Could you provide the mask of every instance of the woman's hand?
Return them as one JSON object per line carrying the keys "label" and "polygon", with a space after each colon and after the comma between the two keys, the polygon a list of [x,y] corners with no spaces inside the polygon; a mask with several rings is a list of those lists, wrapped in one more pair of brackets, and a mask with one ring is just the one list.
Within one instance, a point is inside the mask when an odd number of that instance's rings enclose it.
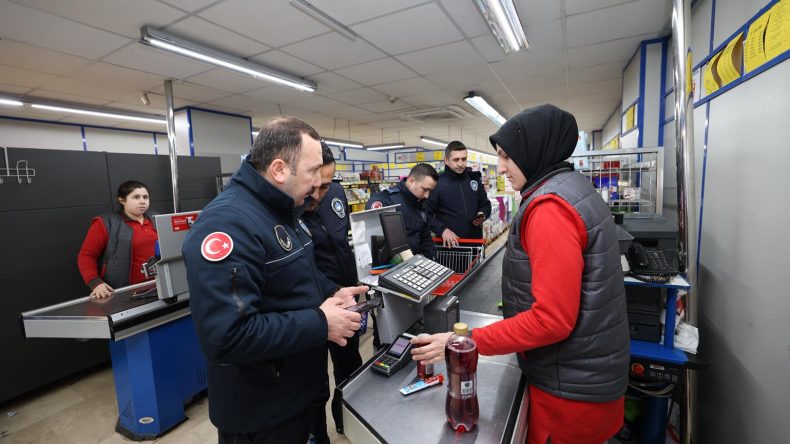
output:
{"label": "woman's hand", "polygon": [[427,336],[419,336],[412,339],[411,343],[416,347],[411,350],[413,360],[422,362],[424,364],[430,364],[438,362],[444,359],[444,355],[446,343],[453,333],[447,332],[445,333],[440,333]]}
{"label": "woman's hand", "polygon": [[90,297],[94,299],[102,299],[107,297],[112,296],[114,289],[106,283],[101,283],[95,287],[90,294]]}

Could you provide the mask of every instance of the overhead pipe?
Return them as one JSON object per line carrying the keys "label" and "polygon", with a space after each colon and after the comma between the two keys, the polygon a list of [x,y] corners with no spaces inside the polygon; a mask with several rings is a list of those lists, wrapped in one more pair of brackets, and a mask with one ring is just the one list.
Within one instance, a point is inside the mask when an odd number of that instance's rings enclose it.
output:
{"label": "overhead pipe", "polygon": [[174,213],[178,213],[180,205],[179,201],[178,172],[177,160],[176,141],[174,117],[174,105],[172,85],[172,80],[167,79],[164,84],[166,104],[167,109],[166,114],[168,141],[170,164],[172,184],[173,204]]}

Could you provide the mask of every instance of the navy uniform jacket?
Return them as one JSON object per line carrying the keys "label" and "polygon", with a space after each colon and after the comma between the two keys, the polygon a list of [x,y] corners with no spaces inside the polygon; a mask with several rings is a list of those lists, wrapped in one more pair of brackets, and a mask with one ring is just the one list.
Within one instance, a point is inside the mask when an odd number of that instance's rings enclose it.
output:
{"label": "navy uniform jacket", "polygon": [[[326,345],[328,330],[326,318],[318,307],[337,286],[316,269],[312,240],[295,211],[293,199],[263,179],[249,162],[243,162],[226,189],[203,210],[184,241],[183,252],[187,267],[191,311],[199,341],[208,363],[209,418],[220,431],[232,433],[252,433],[280,423],[302,412],[323,391],[326,378]],[[211,240],[220,231],[232,239]]]}
{"label": "navy uniform jacket", "polygon": [[422,204],[407,188],[404,179],[395,186],[379,192],[372,195],[366,205],[366,209],[377,208],[399,204],[398,210],[403,216],[410,248],[414,254],[421,254],[426,257],[434,259],[436,249],[432,240],[428,223],[428,216],[424,210]]}
{"label": "navy uniform jacket", "polygon": [[459,174],[445,166],[445,170],[440,176],[436,188],[430,194],[426,206],[426,210],[432,217],[430,223],[431,231],[440,237],[445,228],[449,228],[460,238],[482,239],[482,226],[476,227],[471,222],[476,217],[478,212],[484,213],[487,219],[491,214],[491,205],[481,181],[481,174],[468,168],[463,174]]}
{"label": "navy uniform jacket", "polygon": [[303,213],[303,218],[313,238],[317,266],[330,280],[341,286],[354,286],[358,283],[354,254],[348,242],[348,232],[350,228],[347,200],[342,186],[336,182],[332,182],[326,194],[316,210]]}

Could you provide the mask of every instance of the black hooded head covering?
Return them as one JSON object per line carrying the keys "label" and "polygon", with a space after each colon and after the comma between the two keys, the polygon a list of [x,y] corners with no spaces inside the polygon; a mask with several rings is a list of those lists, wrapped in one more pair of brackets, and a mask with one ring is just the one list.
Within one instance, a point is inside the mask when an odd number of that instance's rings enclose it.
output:
{"label": "black hooded head covering", "polygon": [[553,105],[547,104],[525,110],[505,122],[489,139],[494,148],[501,147],[520,169],[527,179],[527,183],[522,191],[541,182],[546,176],[573,169],[573,164],[564,161],[573,153],[578,140],[578,127],[573,115]]}

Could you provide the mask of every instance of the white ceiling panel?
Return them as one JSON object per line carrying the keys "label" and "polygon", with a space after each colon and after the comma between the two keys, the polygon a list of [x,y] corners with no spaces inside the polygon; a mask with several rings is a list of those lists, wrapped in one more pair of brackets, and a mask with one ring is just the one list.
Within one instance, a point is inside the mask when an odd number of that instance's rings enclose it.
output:
{"label": "white ceiling panel", "polygon": [[383,113],[401,111],[413,108],[413,106],[400,100],[393,102],[387,100],[365,104],[359,106],[360,108],[376,113]]}
{"label": "white ceiling panel", "polygon": [[221,105],[213,104],[199,104],[199,107],[202,108],[238,115],[249,115],[248,111],[241,109],[233,107]]}
{"label": "white ceiling panel", "polygon": [[283,51],[312,62],[327,69],[334,69],[354,65],[383,57],[385,54],[359,38],[353,42],[333,32],[316,37],[283,47]]}
{"label": "white ceiling panel", "polygon": [[28,70],[24,69],[20,69],[8,66],[0,65],[0,78],[4,83],[20,87],[36,88],[45,84],[50,81],[54,81],[57,77],[53,75]]}
{"label": "white ceiling panel", "polygon": [[[371,112],[367,114],[362,116],[355,117],[351,120],[356,123],[371,124],[379,129],[379,136],[381,129],[384,129],[385,137],[389,134],[393,133],[393,131],[387,127],[381,125],[380,122],[387,121],[393,117],[386,115]],[[397,137],[393,136],[392,139],[397,139]]]}
{"label": "white ceiling panel", "polygon": [[352,118],[363,115],[369,114],[370,112],[357,107],[344,105],[334,108],[330,114],[341,119],[347,119]]}
{"label": "white ceiling panel", "polygon": [[400,98],[405,102],[418,107],[433,107],[453,104],[457,105],[464,101],[462,97],[455,97],[444,91],[434,92]]}
{"label": "white ceiling panel", "polygon": [[206,103],[210,108],[216,105],[218,106],[229,107],[246,111],[250,111],[255,110],[261,107],[261,100],[242,95],[234,95],[231,96],[211,101]]}
{"label": "white ceiling panel", "polygon": [[479,53],[485,58],[487,62],[493,62],[507,59],[512,56],[505,54],[495,38],[491,35],[482,35],[472,39],[473,44]]}
{"label": "white ceiling panel", "polygon": [[615,78],[620,79],[622,75],[622,71],[624,64],[621,62],[613,62],[615,63],[610,63],[575,69],[570,69],[568,73],[568,80],[572,83],[588,81],[595,81]]}
{"label": "white ceiling panel", "polygon": [[31,87],[20,86],[3,83],[0,83],[0,94],[4,93],[10,95],[24,94],[31,90]]}
{"label": "white ceiling panel", "polygon": [[383,116],[386,118],[392,120],[384,120],[376,122],[376,126],[383,128],[402,129],[409,125],[408,121],[400,119],[392,119],[392,116]]}
{"label": "white ceiling panel", "polygon": [[376,46],[393,55],[413,51],[459,40],[463,37],[456,27],[436,4],[427,4],[366,22],[352,27],[353,30]]}
{"label": "white ceiling panel", "polygon": [[218,0],[159,0],[168,4],[186,11],[192,12],[196,10],[204,7],[212,3],[216,3]]}
{"label": "white ceiling panel", "polygon": [[257,79],[250,76],[233,72],[221,68],[217,68],[188,78],[189,82],[222,90],[238,93],[242,93],[270,85],[272,84],[264,80]]}
{"label": "white ceiling panel", "polygon": [[562,24],[560,20],[538,23],[528,26],[525,30],[525,34],[527,38],[530,48],[525,54],[538,53],[543,54],[551,52],[555,52],[562,53],[564,46],[564,38]]}
{"label": "white ceiling panel", "polygon": [[373,85],[411,78],[417,76],[414,72],[391,58],[388,58],[336,70],[337,73],[363,84],[368,85]]}
{"label": "white ceiling panel", "polygon": [[167,31],[189,39],[215,49],[221,50],[238,56],[244,58],[259,54],[271,48],[266,45],[255,41],[239,34],[216,25],[200,18],[193,16],[166,27]]}
{"label": "white ceiling panel", "polygon": [[474,66],[457,70],[447,71],[426,76],[430,80],[444,89],[455,89],[459,88],[466,89],[472,88],[477,85],[488,82],[497,81],[495,76],[486,64]]}
{"label": "white ceiling panel", "polygon": [[633,2],[639,0],[565,0],[565,11],[568,16],[596,10]]}
{"label": "white ceiling panel", "polygon": [[516,9],[523,26],[528,27],[533,24],[538,23],[551,22],[561,19],[561,2],[556,0],[515,0]]}
{"label": "white ceiling panel", "polygon": [[59,75],[68,74],[90,63],[89,59],[65,54],[58,52],[5,39],[0,39],[0,60],[13,61],[14,67],[25,69]]}
{"label": "white ceiling panel", "polygon": [[45,12],[117,34],[121,34],[131,38],[139,37],[140,27],[147,24],[156,27],[161,27],[181,17],[183,12],[154,0],[56,0],[13,0],[17,3],[24,4]]}
{"label": "white ceiling panel", "polygon": [[341,107],[346,105],[338,101],[323,97],[314,95],[303,95],[289,102],[289,103],[300,108],[313,112],[322,113],[330,112],[336,108]]}
{"label": "white ceiling panel", "polygon": [[525,58],[517,60],[506,60],[490,63],[491,67],[504,82],[525,80],[529,75],[541,75],[554,74],[561,75],[565,72],[566,60],[564,54],[560,52],[537,54],[527,54]]}
{"label": "white ceiling panel", "polygon": [[140,70],[165,77],[177,79],[183,79],[212,69],[213,65],[198,62],[180,55],[168,53],[158,49],[136,43],[128,46],[104,58],[103,61],[113,64]]}
{"label": "white ceiling panel", "polygon": [[274,50],[251,58],[251,61],[280,70],[298,77],[303,77],[320,73],[325,69],[304,61],[278,50]]}
{"label": "white ceiling panel", "polygon": [[569,68],[579,68],[617,62],[622,62],[624,66],[638,48],[641,41],[647,39],[651,38],[652,34],[647,35],[643,35],[601,43],[578,47],[568,49]]}
{"label": "white ceiling panel", "polygon": [[506,82],[509,90],[516,95],[522,92],[529,92],[542,90],[552,88],[565,88],[566,82],[565,76],[549,75],[530,75],[529,77],[525,76],[523,79]]}
{"label": "white ceiling panel", "polygon": [[579,94],[585,94],[602,93],[611,94],[615,96],[621,94],[621,79],[610,79],[598,81],[578,83],[570,84],[569,93],[572,96]]}
{"label": "white ceiling panel", "polygon": [[478,65],[484,62],[483,58],[479,55],[473,46],[463,39],[462,41],[457,42],[400,55],[397,58],[417,72],[423,75],[431,74],[444,71],[458,69]]}
{"label": "white ceiling panel", "polygon": [[91,58],[97,58],[105,55],[132,41],[128,38],[80,24],[33,9],[3,0],[0,4],[0,37],[5,38],[70,54]]}
{"label": "white ceiling panel", "polygon": [[68,116],[66,113],[57,113],[26,107],[2,107],[0,110],[3,116],[24,118],[29,119],[34,119],[50,121],[57,121]]}
{"label": "white ceiling panel", "polygon": [[141,90],[145,90],[156,87],[163,82],[160,76],[102,62],[98,62],[79,70],[69,76],[70,78],[93,82],[97,84],[103,84],[118,85],[124,88],[129,88]]}
{"label": "white ceiling panel", "polygon": [[491,30],[483,18],[481,13],[475,6],[473,1],[441,0],[441,5],[460,28],[463,33],[468,37],[474,37],[487,34],[491,34]]}
{"label": "white ceiling panel", "polygon": [[[142,104],[138,97],[129,97],[124,100],[111,102],[105,106],[109,107],[143,113],[166,115],[166,106],[164,98],[163,96],[150,95],[151,104],[146,106]],[[178,108],[197,105],[197,102],[174,98],[174,108]]]}
{"label": "white ceiling panel", "polygon": [[394,97],[399,97],[437,91],[440,90],[438,86],[422,77],[416,77],[409,79],[403,80],[377,85],[373,88],[377,90]]}
{"label": "white ceiling panel", "polygon": [[60,77],[47,82],[42,87],[42,89],[73,95],[78,97],[82,96],[97,99],[105,99],[109,101],[115,100],[122,95],[140,92],[139,89],[121,84],[111,83],[99,83],[92,81]]}
{"label": "white ceiling panel", "polygon": [[353,90],[347,91],[335,94],[328,95],[329,98],[351,105],[359,105],[367,103],[371,103],[387,99],[386,95],[374,90],[370,88],[360,88]]}
{"label": "white ceiling panel", "polygon": [[248,36],[267,45],[276,47],[288,44],[330,31],[330,29],[293,7],[286,1],[266,1],[228,0],[217,5],[211,7],[199,13],[203,18]]}
{"label": "white ceiling panel", "polygon": [[345,0],[341,1],[333,0],[310,0],[310,3],[320,10],[336,20],[346,25],[352,24],[377,17],[410,7],[417,4],[426,2],[423,0],[376,1],[364,0]]}
{"label": "white ceiling panel", "polygon": [[635,1],[616,8],[609,8],[576,15],[568,17],[566,23],[567,44],[570,48],[652,33],[652,37],[656,37],[670,18],[670,6],[668,1],[646,0]]}
{"label": "white ceiling panel", "polygon": [[38,89],[31,92],[30,95],[36,98],[49,99],[68,102],[72,102],[77,104],[98,105],[107,105],[110,101],[106,99],[95,98],[87,97],[83,95],[76,95],[42,89]]}
{"label": "white ceiling panel", "polygon": [[278,103],[282,104],[289,103],[296,100],[301,100],[306,97],[312,97],[313,94],[301,91],[288,87],[276,85],[273,85],[262,88],[260,88],[246,92],[245,95],[255,98],[257,98],[267,103]]}
{"label": "white ceiling panel", "polygon": [[[173,93],[174,97],[193,100],[197,102],[207,102],[232,95],[232,93],[184,81],[175,81],[173,84]],[[150,90],[164,97],[164,86],[163,82],[158,86]],[[153,104],[153,96],[151,99]]]}
{"label": "white ceiling panel", "polygon": [[333,93],[356,89],[363,85],[331,72],[325,72],[312,76],[308,76],[307,79],[314,81],[318,86],[316,93],[325,96]]}

